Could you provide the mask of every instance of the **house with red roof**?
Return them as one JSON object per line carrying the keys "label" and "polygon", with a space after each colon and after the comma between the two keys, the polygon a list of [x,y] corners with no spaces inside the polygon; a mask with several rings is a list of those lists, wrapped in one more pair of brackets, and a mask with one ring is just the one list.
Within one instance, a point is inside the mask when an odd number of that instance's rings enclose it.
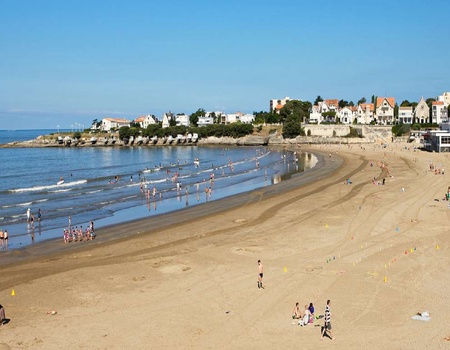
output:
{"label": "house with red roof", "polygon": [[393,124],[395,120],[394,118],[395,98],[393,97],[378,97],[376,103],[376,115],[377,123],[380,124],[384,125]]}
{"label": "house with red roof", "polygon": [[122,118],[103,118],[102,121],[101,125],[101,129],[104,131],[109,131],[112,129],[119,129],[120,127],[127,126],[129,127],[131,122],[129,120]]}
{"label": "house with red roof", "polygon": [[369,124],[373,121],[374,117],[374,104],[372,103],[362,103],[357,106],[356,115],[356,120],[358,124]]}

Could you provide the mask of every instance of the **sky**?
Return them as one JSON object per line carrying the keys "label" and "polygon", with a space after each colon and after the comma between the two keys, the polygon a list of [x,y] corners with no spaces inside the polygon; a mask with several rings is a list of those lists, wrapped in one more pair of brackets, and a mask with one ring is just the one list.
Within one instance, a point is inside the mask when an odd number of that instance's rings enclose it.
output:
{"label": "sky", "polygon": [[0,0],[0,129],[20,129],[71,128],[75,123],[89,127],[93,120],[108,117],[136,118],[141,115],[153,114],[160,118],[167,111],[190,114],[201,108],[229,113],[240,112],[269,111],[269,99],[291,98],[312,101],[318,96],[357,102],[363,96],[369,101],[372,95],[394,97],[399,104],[402,100],[417,101],[422,97],[435,97],[450,89],[450,27],[448,23],[450,0],[373,1],[355,0],[288,0],[281,2],[258,0],[223,1],[201,0],[142,1],[54,0]]}

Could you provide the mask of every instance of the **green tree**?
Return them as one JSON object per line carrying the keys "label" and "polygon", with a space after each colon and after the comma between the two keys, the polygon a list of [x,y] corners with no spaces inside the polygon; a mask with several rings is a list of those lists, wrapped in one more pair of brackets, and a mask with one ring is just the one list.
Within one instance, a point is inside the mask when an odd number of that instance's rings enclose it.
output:
{"label": "green tree", "polygon": [[411,106],[411,103],[407,100],[405,100],[401,102],[400,106],[403,107],[407,107]]}
{"label": "green tree", "polygon": [[319,95],[318,95],[315,100],[314,103],[314,105],[318,105],[318,102],[322,102],[323,100],[323,98]]}
{"label": "green tree", "polygon": [[358,105],[366,103],[366,99],[367,98],[363,97],[359,100],[358,99],[357,105]]}
{"label": "green tree", "polygon": [[348,101],[341,99],[338,103],[339,108],[344,108],[342,107],[348,106],[349,102],[348,104]]}
{"label": "green tree", "polygon": [[189,117],[190,124],[194,126],[198,126],[198,120],[200,116],[204,117],[206,113],[204,109],[203,108],[199,108],[196,112],[192,113]]}
{"label": "green tree", "polygon": [[283,127],[282,134],[284,138],[294,138],[300,135],[305,135],[304,129],[301,126],[300,121],[297,117],[290,115],[286,120],[284,124],[283,122]]}

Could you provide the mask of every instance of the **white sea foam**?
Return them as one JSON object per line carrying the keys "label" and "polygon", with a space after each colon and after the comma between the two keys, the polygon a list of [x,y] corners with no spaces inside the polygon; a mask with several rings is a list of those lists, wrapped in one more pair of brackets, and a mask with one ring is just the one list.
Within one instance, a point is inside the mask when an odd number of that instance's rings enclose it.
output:
{"label": "white sea foam", "polygon": [[48,190],[55,189],[53,188],[71,187],[82,184],[87,183],[87,180],[79,180],[77,181],[64,183],[59,185],[55,184],[56,185],[41,186],[37,186],[28,188],[24,188],[14,189],[10,191],[12,192],[32,192]]}

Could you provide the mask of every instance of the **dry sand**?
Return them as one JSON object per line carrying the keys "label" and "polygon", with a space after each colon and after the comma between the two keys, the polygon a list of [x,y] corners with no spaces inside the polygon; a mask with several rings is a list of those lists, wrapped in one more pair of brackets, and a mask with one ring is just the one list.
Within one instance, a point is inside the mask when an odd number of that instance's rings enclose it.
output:
{"label": "dry sand", "polygon": [[[312,149],[324,151],[329,164],[344,160],[339,169],[317,181],[276,194],[259,190],[247,195],[248,200],[239,207],[159,230],[109,242],[86,244],[81,249],[24,258],[27,252],[9,252],[22,256],[21,262],[2,266],[0,270],[0,303],[4,306],[9,323],[0,327],[0,349],[185,349],[292,349],[296,348],[373,349],[448,349],[450,342],[443,339],[450,335],[449,317],[449,204],[442,200],[450,182],[447,174],[436,175],[428,170],[430,162],[450,170],[448,155],[415,151],[412,147],[398,144],[384,149],[378,146],[318,146]],[[313,301],[317,314],[323,314],[326,299],[331,299],[333,334],[337,339],[320,339],[321,320],[305,327],[292,325],[291,313],[296,301],[302,306]],[[382,176],[379,161],[386,163],[390,173],[384,186],[373,185],[371,179]],[[258,258],[264,263],[264,291],[257,288]],[[412,315],[427,310],[432,318],[429,322],[411,320]],[[343,184],[349,176],[353,184]],[[46,315],[50,311],[56,311],[57,315]]]}

